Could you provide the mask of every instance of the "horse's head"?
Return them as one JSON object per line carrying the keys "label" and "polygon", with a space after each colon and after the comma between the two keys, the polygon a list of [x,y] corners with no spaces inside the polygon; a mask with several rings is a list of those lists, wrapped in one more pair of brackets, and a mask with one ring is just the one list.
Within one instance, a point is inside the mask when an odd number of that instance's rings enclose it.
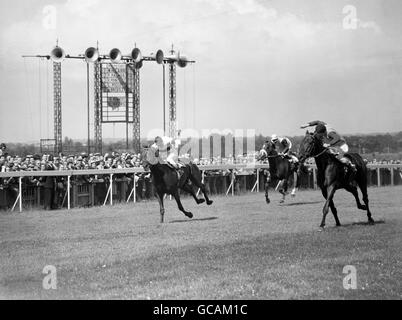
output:
{"label": "horse's head", "polygon": [[260,149],[259,155],[257,159],[259,161],[261,161],[268,157],[277,155],[277,153],[275,149],[275,145],[269,140],[267,140],[264,144],[261,150]]}
{"label": "horse's head", "polygon": [[313,133],[311,133],[307,131],[306,134],[301,143],[299,151],[299,157],[300,163],[302,163],[308,158],[313,157],[318,154],[321,150],[318,150],[321,145],[319,138]]}

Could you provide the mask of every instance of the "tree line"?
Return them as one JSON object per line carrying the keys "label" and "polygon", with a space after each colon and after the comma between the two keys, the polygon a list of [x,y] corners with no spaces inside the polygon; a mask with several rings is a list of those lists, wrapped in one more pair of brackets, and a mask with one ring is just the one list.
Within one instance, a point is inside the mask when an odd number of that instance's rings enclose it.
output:
{"label": "tree line", "polygon": [[[268,137],[260,134],[254,137],[256,139],[234,137],[230,135],[223,136],[215,134],[207,138],[202,138],[197,141],[193,142],[193,148],[199,147],[199,157],[212,155],[226,157],[230,154],[234,156],[246,152],[251,147],[257,151],[261,149],[262,146]],[[402,131],[397,133],[353,135],[348,135],[344,136],[349,146],[351,152],[357,152],[361,154],[376,156],[383,155],[391,155],[402,157]],[[53,153],[49,149],[41,150],[40,145],[31,143],[6,143],[8,154],[23,156],[45,153]],[[81,153],[86,153],[88,150],[86,143],[66,137],[63,141],[63,152],[65,155]],[[103,143],[103,153],[120,152],[128,151],[131,152],[135,150],[126,150],[126,141],[122,139],[118,141],[108,141]],[[293,144],[293,151],[297,152],[304,136],[289,137]],[[184,139],[181,144],[191,143],[190,139]],[[151,143],[151,141],[141,140],[142,145]]]}

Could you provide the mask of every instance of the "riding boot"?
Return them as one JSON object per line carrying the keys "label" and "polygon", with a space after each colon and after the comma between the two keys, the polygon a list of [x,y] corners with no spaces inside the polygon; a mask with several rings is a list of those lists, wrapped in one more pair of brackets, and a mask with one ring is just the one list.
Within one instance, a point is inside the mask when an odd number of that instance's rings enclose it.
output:
{"label": "riding boot", "polygon": [[355,188],[356,184],[355,178],[357,170],[355,165],[351,162],[347,165],[349,173],[348,178],[348,184]]}

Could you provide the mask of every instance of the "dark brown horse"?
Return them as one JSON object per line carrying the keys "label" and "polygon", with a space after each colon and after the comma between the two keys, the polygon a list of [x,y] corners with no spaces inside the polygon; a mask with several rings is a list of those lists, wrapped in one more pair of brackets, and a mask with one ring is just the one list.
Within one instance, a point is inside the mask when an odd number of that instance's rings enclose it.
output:
{"label": "dark brown horse", "polygon": [[[354,173],[345,170],[345,165],[341,162],[323,146],[322,142],[315,134],[307,132],[301,144],[299,155],[301,164],[308,158],[314,157],[317,167],[317,182],[326,201],[323,210],[323,217],[320,227],[324,229],[326,216],[330,207],[333,214],[337,226],[341,225],[339,221],[336,208],[333,199],[336,190],[340,189],[344,189],[353,194],[357,204],[358,209],[367,211],[367,215],[369,223],[375,223],[371,216],[367,191],[367,168],[365,162],[359,154],[355,153],[351,153],[345,154],[355,166],[357,170],[352,180],[350,175]],[[363,196],[364,205],[360,203],[357,188],[351,181],[355,180],[361,191]]]}
{"label": "dark brown horse", "polygon": [[288,188],[288,182],[291,176],[296,172],[296,177],[294,181],[293,189],[291,195],[295,196],[296,189],[299,187],[299,180],[298,165],[292,162],[284,156],[278,154],[278,153],[275,149],[275,145],[270,141],[266,141],[262,149],[258,158],[259,161],[263,160],[267,158],[269,162],[269,170],[270,178],[266,179],[265,186],[265,193],[266,201],[269,205],[270,201],[268,193],[269,183],[271,179],[276,179],[280,181],[279,191],[282,195],[282,200],[281,198],[280,203],[284,203]]}
{"label": "dark brown horse", "polygon": [[[149,148],[144,148],[142,155],[142,164],[145,170],[150,170],[151,172],[152,182],[155,188],[155,194],[159,202],[160,208],[161,223],[164,223],[164,215],[165,211],[164,206],[164,198],[165,194],[172,195],[176,200],[179,210],[183,212],[188,218],[192,218],[193,214],[190,212],[185,210],[180,199],[179,189],[183,190],[191,194],[195,200],[197,204],[201,204],[206,201],[207,205],[211,205],[213,202],[208,197],[205,186],[202,182],[202,175],[198,167],[194,164],[190,163],[179,169],[175,169],[167,164],[161,164],[155,155],[153,150]],[[193,188],[193,185],[201,189],[205,199],[199,199],[196,194]]]}

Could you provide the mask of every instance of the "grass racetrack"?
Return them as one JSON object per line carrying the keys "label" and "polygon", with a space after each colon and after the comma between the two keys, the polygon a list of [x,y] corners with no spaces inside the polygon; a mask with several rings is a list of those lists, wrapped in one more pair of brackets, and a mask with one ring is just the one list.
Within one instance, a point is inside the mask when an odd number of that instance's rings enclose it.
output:
{"label": "grass racetrack", "polygon": [[[284,205],[279,205],[280,194],[271,192],[271,205],[265,204],[263,193],[231,197],[215,197],[213,206],[197,205],[189,198],[183,201],[185,208],[193,212],[195,219],[189,220],[177,210],[175,202],[167,201],[164,225],[159,224],[159,207],[157,201],[65,211],[26,211],[22,213],[0,213],[0,299],[392,299],[402,299],[402,187],[369,188],[369,197],[375,225],[368,225],[365,211],[357,210],[353,195],[339,190],[334,197],[342,227],[336,228],[332,214],[328,214],[326,231],[318,232],[322,214],[323,199],[319,191],[300,191],[293,200],[289,197]],[[51,264],[57,268],[57,290],[46,290],[42,288],[43,268]],[[355,266],[357,273],[357,290],[343,289],[343,268],[347,265]]]}

